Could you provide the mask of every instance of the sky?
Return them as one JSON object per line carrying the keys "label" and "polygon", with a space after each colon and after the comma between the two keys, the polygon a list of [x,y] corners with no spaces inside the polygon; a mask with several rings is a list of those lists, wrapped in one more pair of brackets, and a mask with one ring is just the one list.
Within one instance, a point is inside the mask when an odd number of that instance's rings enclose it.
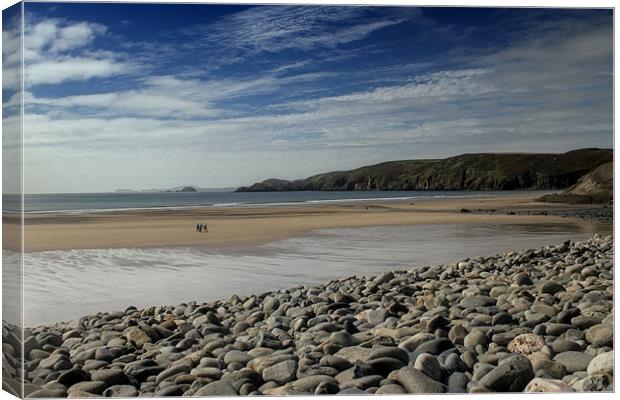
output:
{"label": "sky", "polygon": [[[333,170],[343,170],[390,160],[445,157],[474,152],[561,152],[584,147],[611,147],[613,143],[613,16],[610,10],[296,6],[265,6],[25,3],[24,181],[26,193],[101,192],[125,189],[169,188],[188,184],[208,188],[242,186],[273,177],[292,179]],[[3,30],[4,89],[4,128],[19,126],[19,31],[6,15]],[[5,151],[18,143],[5,139]]]}

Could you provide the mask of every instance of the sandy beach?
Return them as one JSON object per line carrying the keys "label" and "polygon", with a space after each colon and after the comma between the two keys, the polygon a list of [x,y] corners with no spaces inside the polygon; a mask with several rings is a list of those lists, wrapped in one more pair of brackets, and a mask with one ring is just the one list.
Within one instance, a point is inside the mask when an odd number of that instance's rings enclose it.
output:
{"label": "sandy beach", "polygon": [[[556,216],[538,215],[508,215],[510,211],[572,210],[592,206],[573,206],[535,202],[531,194],[516,194],[499,197],[472,197],[428,199],[413,201],[391,201],[343,202],[314,205],[237,207],[209,207],[179,210],[135,210],[82,214],[30,214],[25,216],[25,250],[29,252],[49,250],[179,246],[191,246],[195,245],[220,246],[246,244],[257,244],[286,238],[322,228],[342,228],[426,224],[464,224],[473,223],[522,224],[547,223],[551,224],[574,223],[575,219]],[[5,246],[11,247],[18,232],[15,225],[4,224]],[[196,233],[195,224],[204,221],[208,224],[208,233]],[[471,211],[463,214],[462,209]]]}

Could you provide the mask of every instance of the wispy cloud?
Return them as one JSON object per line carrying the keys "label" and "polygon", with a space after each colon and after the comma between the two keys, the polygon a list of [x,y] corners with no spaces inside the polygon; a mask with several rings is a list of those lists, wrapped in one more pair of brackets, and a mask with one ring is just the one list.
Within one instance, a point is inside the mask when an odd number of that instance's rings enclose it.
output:
{"label": "wispy cloud", "polygon": [[353,7],[259,6],[227,16],[207,25],[195,25],[182,30],[182,34],[195,40],[190,45],[211,49],[211,56],[217,57],[224,63],[233,63],[241,61],[250,56],[262,53],[276,53],[286,50],[299,50],[303,51],[327,49],[333,49],[341,45],[361,40],[376,31],[399,24],[420,15],[419,10],[411,8],[387,9],[360,7]]}

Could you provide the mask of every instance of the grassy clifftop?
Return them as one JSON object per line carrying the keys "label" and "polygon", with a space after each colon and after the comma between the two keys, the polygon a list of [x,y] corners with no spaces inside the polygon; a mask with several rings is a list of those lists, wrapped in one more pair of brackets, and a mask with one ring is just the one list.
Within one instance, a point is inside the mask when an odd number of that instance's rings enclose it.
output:
{"label": "grassy clifftop", "polygon": [[559,154],[493,153],[466,154],[439,160],[410,160],[386,162],[349,171],[339,171],[320,174],[303,179],[293,180],[270,179],[245,187],[238,188],[237,192],[280,191],[300,191],[304,190],[323,191],[386,190],[503,190],[526,189],[563,189],[575,184],[579,178],[601,165],[612,160],[613,154],[611,149],[581,149]]}

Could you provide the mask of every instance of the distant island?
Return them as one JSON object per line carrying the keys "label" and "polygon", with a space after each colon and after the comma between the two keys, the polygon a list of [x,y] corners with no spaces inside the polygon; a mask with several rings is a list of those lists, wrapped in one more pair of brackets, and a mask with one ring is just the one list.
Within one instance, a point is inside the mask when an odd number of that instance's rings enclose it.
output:
{"label": "distant island", "polygon": [[126,189],[117,189],[113,192],[118,193],[162,193],[181,192],[185,193],[204,192],[229,192],[234,191],[234,188],[203,188],[196,186],[191,185],[187,186],[180,186],[167,189],[144,189],[140,190]]}
{"label": "distant island", "polygon": [[391,161],[347,171],[328,172],[296,180],[270,179],[247,186],[237,188],[235,192],[310,191],[356,191],[379,190],[391,191],[398,190],[406,191],[473,190],[478,191],[501,190],[553,190],[564,189],[576,184],[581,177],[605,163],[613,161],[613,151],[609,149],[588,148],[561,153],[492,153],[464,154],[444,159]]}
{"label": "distant island", "polygon": [[186,186],[180,189],[174,189],[168,190],[165,192],[199,192],[197,191],[199,190],[194,187],[190,186]]}

